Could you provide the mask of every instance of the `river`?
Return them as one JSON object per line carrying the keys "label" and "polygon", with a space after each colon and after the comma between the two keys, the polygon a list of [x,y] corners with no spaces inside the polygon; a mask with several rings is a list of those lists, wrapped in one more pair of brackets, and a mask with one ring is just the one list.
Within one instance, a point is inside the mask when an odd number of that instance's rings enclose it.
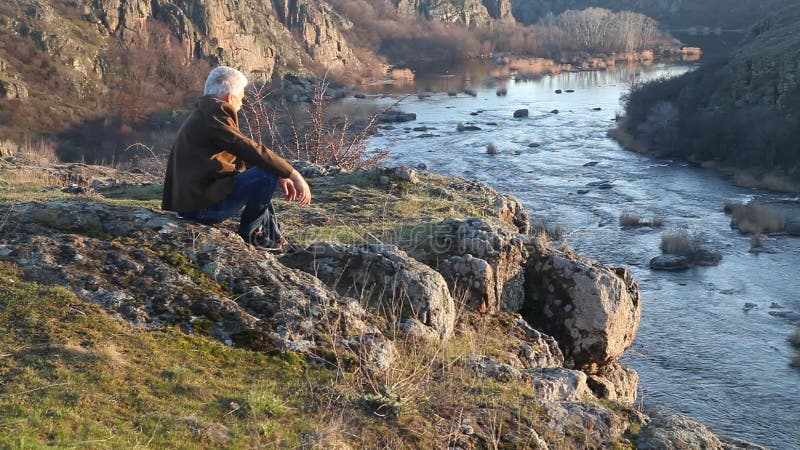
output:
{"label": "river", "polygon": [[[516,195],[533,215],[564,227],[568,244],[578,252],[607,264],[626,266],[636,275],[644,301],[642,321],[635,343],[622,359],[640,373],[640,401],[644,408],[662,408],[696,417],[717,433],[738,437],[777,449],[800,448],[800,372],[788,365],[797,352],[786,342],[795,325],[773,314],[796,314],[800,309],[800,238],[769,236],[766,245],[776,253],[749,254],[750,239],[731,229],[722,207],[725,200],[800,201],[797,196],[773,194],[733,186],[719,173],[677,161],[650,158],[623,149],[605,134],[621,111],[620,98],[632,82],[691,70],[685,65],[620,66],[604,72],[562,73],[527,82],[499,81],[507,90],[507,96],[496,95],[499,84],[481,81],[497,69],[492,63],[476,64],[441,75],[418,76],[415,84],[373,87],[373,93],[385,93],[377,99],[385,105],[402,97],[402,92],[432,91],[430,97],[404,96],[401,110],[416,113],[418,119],[382,132],[370,144],[391,151],[387,165],[424,163],[429,170],[479,179],[504,192]],[[709,244],[724,253],[721,265],[674,273],[650,271],[647,261],[659,253],[660,236],[664,230],[680,225],[704,232]],[[622,210],[666,218],[662,229],[620,227],[618,218]],[[511,116],[517,108],[529,108],[530,117],[516,120]],[[459,122],[478,125],[480,131],[455,131]],[[433,137],[422,137],[410,127],[428,126]],[[592,182],[611,182],[611,190],[589,186]],[[486,144],[495,144],[498,154],[487,155]],[[477,97],[462,94],[464,87],[475,89]],[[745,312],[746,302],[758,306]],[[462,91],[454,98],[447,91]]]}

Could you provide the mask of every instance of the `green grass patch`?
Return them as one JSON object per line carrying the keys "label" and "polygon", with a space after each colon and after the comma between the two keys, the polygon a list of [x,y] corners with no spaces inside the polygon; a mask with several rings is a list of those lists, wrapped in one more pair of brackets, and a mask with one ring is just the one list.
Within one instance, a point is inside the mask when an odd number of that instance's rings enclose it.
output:
{"label": "green grass patch", "polygon": [[273,445],[288,447],[301,445],[314,422],[301,406],[309,401],[306,385],[323,385],[331,379],[331,372],[308,365],[303,359],[284,354],[269,355],[230,347],[201,336],[187,335],[173,328],[150,331],[135,328],[120,320],[110,317],[97,306],[85,303],[63,288],[22,281],[13,266],[1,265],[0,273],[0,448],[41,448],[79,446],[94,448],[130,448],[147,445],[151,448],[261,448]]}

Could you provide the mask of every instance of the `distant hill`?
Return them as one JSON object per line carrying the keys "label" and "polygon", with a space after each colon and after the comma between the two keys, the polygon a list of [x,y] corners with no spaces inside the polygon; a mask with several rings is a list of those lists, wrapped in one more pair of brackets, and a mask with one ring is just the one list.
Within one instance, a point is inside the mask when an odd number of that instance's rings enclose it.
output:
{"label": "distant hill", "polygon": [[617,10],[629,10],[643,13],[653,17],[661,23],[673,29],[680,29],[699,26],[728,29],[739,29],[748,27],[760,18],[783,7],[796,3],[791,0],[512,0],[512,13],[517,20],[526,23],[535,23],[548,13],[557,14],[568,9],[582,9],[590,6],[594,6]]}
{"label": "distant hill", "polygon": [[[784,9],[763,20],[751,28],[743,42],[733,51],[729,58],[706,65],[681,77],[652,82],[633,91],[627,98],[626,116],[621,128],[651,151],[659,154],[684,157],[697,162],[725,166],[739,170],[740,177],[750,178],[767,187],[780,190],[796,190],[800,182],[800,5]],[[789,178],[790,187],[777,182],[779,178]]]}

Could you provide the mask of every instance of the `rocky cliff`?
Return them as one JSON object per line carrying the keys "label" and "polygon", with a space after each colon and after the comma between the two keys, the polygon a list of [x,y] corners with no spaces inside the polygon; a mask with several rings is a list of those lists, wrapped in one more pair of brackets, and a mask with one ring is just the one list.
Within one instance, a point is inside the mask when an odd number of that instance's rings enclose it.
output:
{"label": "rocky cliff", "polygon": [[[280,203],[281,219],[302,250],[278,257],[248,248],[230,229],[232,222],[214,228],[191,223],[151,207],[160,197],[160,186],[124,173],[78,165],[53,167],[47,177],[26,178],[27,167],[5,165],[2,169],[0,245],[0,349],[0,411],[16,424],[13,435],[0,434],[0,444],[20,442],[54,445],[98,439],[110,428],[115,445],[127,446],[142,440],[156,444],[184,442],[204,447],[287,446],[426,448],[488,448],[501,444],[517,448],[676,448],[698,442],[709,448],[743,448],[723,442],[699,424],[681,416],[649,417],[631,408],[636,397],[637,373],[616,360],[635,337],[642,304],[635,281],[625,269],[606,267],[529,234],[529,216],[519,202],[480,183],[401,168],[348,173],[304,166],[315,192],[316,203],[305,209]],[[63,190],[45,185],[67,179],[75,182]]]}

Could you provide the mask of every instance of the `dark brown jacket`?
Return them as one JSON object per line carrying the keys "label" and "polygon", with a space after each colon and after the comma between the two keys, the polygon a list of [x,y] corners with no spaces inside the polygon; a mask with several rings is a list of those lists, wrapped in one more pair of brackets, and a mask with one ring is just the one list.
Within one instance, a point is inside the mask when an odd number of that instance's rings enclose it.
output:
{"label": "dark brown jacket", "polygon": [[289,163],[270,149],[244,136],[239,129],[237,116],[231,104],[210,96],[205,96],[200,99],[198,106],[185,121],[179,131],[170,155],[165,179],[162,203],[162,209],[183,213],[202,210],[222,200],[232,192],[234,185],[234,175],[251,167],[260,167],[283,178],[289,177],[293,169]]}

